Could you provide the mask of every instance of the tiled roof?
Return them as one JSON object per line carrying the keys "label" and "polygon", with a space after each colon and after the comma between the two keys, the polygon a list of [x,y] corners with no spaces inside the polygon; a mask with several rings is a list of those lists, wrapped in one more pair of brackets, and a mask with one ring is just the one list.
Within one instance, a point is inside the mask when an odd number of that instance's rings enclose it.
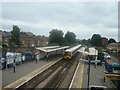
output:
{"label": "tiled roof", "polygon": [[9,32],[3,31],[2,33],[2,37],[10,37],[11,36],[11,32]]}
{"label": "tiled roof", "polygon": [[119,46],[120,48],[120,43],[110,43],[109,46]]}

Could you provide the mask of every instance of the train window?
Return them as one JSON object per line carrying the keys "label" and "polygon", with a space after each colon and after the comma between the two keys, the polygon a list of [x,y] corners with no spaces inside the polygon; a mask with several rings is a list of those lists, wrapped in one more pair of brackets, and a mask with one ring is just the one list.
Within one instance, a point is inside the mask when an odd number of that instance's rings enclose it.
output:
{"label": "train window", "polygon": [[71,53],[69,52],[65,52],[64,55],[66,56],[67,55],[71,55]]}

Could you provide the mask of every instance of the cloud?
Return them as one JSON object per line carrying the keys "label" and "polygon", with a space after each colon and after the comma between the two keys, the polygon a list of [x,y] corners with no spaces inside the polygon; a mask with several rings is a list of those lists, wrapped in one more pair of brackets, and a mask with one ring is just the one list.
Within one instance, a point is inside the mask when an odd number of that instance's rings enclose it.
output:
{"label": "cloud", "polygon": [[38,35],[38,34],[42,35],[43,34],[47,36],[49,35],[49,31],[55,28],[62,30],[65,34],[68,30],[74,32],[77,36],[77,38],[91,38],[91,35],[95,33],[98,33],[104,36],[109,37],[111,37],[118,38],[116,37],[118,33],[117,31],[118,25],[118,11],[117,2],[107,3],[102,3],[86,2],[88,3],[83,2],[77,3],[79,2],[67,3],[63,2],[65,3],[59,2],[61,3],[49,2],[36,2],[38,3],[31,2],[33,3],[28,2],[24,2],[18,3],[19,2],[14,3],[10,2],[10,3],[5,2],[4,4],[3,2],[3,13],[2,11],[3,18],[2,16],[3,22],[3,29],[12,30],[12,25],[16,25],[20,26],[21,30],[24,31],[30,31]]}

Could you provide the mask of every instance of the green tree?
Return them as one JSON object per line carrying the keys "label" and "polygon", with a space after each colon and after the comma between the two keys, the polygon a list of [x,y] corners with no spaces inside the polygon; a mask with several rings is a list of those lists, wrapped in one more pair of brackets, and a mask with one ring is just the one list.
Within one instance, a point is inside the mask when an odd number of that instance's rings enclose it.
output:
{"label": "green tree", "polygon": [[116,43],[115,39],[111,38],[108,40],[108,44],[112,43]]}
{"label": "green tree", "polygon": [[69,32],[69,30],[65,35],[65,43],[66,41],[67,45],[71,45],[76,43],[76,36],[73,32]]}
{"label": "green tree", "polygon": [[13,30],[11,32],[11,40],[10,38],[11,45],[16,45],[20,46],[20,29],[17,25],[13,25]]}
{"label": "green tree", "polygon": [[93,34],[92,39],[91,37],[91,42],[93,46],[102,46],[101,35],[97,34]]}
{"label": "green tree", "polygon": [[62,31],[57,29],[54,29],[50,31],[49,34],[50,34],[49,37],[49,44],[53,44],[62,45],[63,43],[63,32]]}
{"label": "green tree", "polygon": [[90,39],[86,40],[87,39],[83,39],[82,42],[83,45],[84,43],[87,47],[91,47],[92,46],[91,41]]}

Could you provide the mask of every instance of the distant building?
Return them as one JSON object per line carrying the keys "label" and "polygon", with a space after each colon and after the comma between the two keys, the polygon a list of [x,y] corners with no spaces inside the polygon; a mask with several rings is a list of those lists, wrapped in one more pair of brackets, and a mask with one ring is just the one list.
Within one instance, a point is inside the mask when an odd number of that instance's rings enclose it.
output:
{"label": "distant building", "polygon": [[38,46],[36,47],[41,46],[46,46],[48,41],[47,37],[43,36],[36,36],[33,34],[29,32],[30,33],[22,32],[20,36],[20,37],[22,44],[23,47],[34,47]]}
{"label": "distant building", "polygon": [[25,32],[26,34],[30,36],[34,36],[35,35],[31,32]]}
{"label": "distant building", "polygon": [[28,33],[22,32],[21,31],[20,37],[21,43],[23,47],[29,47],[34,46],[34,41],[33,43],[34,39],[33,38],[35,37],[27,34]]}
{"label": "distant building", "polygon": [[3,31],[2,32],[2,44],[8,46],[9,45],[9,41],[11,38],[11,32]]}
{"label": "distant building", "polygon": [[109,49],[113,49],[120,50],[120,43],[110,43],[108,46]]}
{"label": "distant building", "polygon": [[[31,32],[21,32],[20,34],[20,38],[22,46],[25,47],[29,47],[42,46],[46,46],[48,41],[48,38],[43,35],[43,36],[38,35],[40,36],[36,36]],[[0,35],[1,39],[0,40],[0,44],[4,45],[9,46],[9,44],[11,37],[11,32],[4,31],[0,30]]]}
{"label": "distant building", "polygon": [[0,48],[2,45],[2,30],[0,30]]}
{"label": "distant building", "polygon": [[104,37],[101,37],[102,45],[103,46],[108,46],[108,38]]}
{"label": "distant building", "polygon": [[48,43],[48,38],[43,35],[44,36],[35,36],[34,40],[35,42],[34,41],[35,45],[36,46],[46,46]]}

